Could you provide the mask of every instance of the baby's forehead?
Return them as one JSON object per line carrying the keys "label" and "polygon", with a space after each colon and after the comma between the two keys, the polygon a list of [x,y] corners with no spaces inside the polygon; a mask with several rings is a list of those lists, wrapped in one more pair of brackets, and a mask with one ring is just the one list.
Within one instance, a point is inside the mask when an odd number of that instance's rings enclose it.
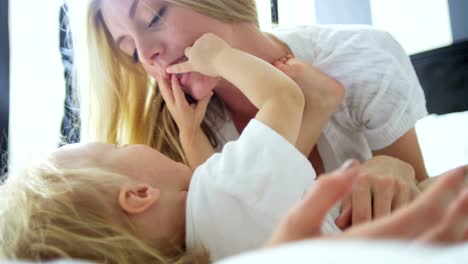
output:
{"label": "baby's forehead", "polygon": [[52,153],[51,158],[56,161],[69,163],[71,162],[82,165],[84,163],[92,162],[94,163],[103,160],[111,151],[113,149],[111,145],[99,143],[76,143],[63,146],[58,149]]}

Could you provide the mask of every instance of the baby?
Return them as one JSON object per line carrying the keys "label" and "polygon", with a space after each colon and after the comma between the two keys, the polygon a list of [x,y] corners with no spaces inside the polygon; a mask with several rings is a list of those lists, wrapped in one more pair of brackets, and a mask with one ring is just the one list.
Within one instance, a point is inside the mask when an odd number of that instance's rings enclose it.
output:
{"label": "baby", "polygon": [[[207,33],[186,50],[188,61],[168,68],[171,78],[171,88],[165,79],[158,78],[162,94],[177,124],[189,164],[196,170],[168,158],[151,148],[143,145],[117,146],[96,143],[92,144],[66,146],[55,152],[48,161],[23,174],[11,178],[5,185],[2,196],[7,197],[1,227],[9,226],[13,232],[2,232],[6,241],[1,247],[9,254],[35,259],[46,259],[52,257],[70,257],[117,262],[145,263],[151,260],[181,260],[192,257],[192,252],[203,258],[208,251],[213,260],[260,247],[266,242],[284,214],[301,199],[315,178],[315,173],[308,160],[296,147],[301,129],[302,116],[313,112],[304,112],[305,96],[294,81],[275,67],[253,56],[230,47],[221,38]],[[176,74],[188,71],[196,71],[208,76],[219,76],[236,85],[260,111],[247,126],[238,140],[225,145],[222,152],[214,155],[200,127],[208,99],[193,105],[187,104]],[[339,231],[332,218],[326,218],[323,230],[327,233]],[[298,146],[302,150],[311,149],[314,143],[307,139],[308,145]],[[323,126],[310,135],[318,137]]]}

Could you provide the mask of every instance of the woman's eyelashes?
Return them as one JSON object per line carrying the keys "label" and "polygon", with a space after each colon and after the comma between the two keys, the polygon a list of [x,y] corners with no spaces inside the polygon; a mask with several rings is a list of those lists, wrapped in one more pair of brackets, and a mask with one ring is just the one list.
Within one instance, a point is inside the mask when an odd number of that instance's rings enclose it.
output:
{"label": "woman's eyelashes", "polygon": [[150,28],[157,24],[158,23],[159,23],[163,15],[165,14],[167,7],[162,7],[160,10],[153,18],[150,22],[148,26],[148,28]]}
{"label": "woman's eyelashes", "polygon": [[[148,26],[148,30],[149,29],[158,24],[161,20],[165,13],[166,13],[167,7],[162,7],[159,11],[153,18],[150,22]],[[139,57],[137,49],[134,49],[134,51],[132,57],[133,61],[135,64],[139,62]]]}

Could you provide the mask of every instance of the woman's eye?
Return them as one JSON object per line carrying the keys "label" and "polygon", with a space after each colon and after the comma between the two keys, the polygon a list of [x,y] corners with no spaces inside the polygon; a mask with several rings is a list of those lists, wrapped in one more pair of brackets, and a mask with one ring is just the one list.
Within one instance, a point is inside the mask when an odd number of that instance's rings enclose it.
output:
{"label": "woman's eye", "polygon": [[160,10],[154,17],[150,22],[148,26],[148,28],[150,28],[156,24],[159,23],[162,17],[165,13],[167,8],[165,7],[161,8]]}
{"label": "woman's eye", "polygon": [[139,58],[137,49],[135,49],[132,56],[133,58],[134,63],[138,63],[139,62]]}

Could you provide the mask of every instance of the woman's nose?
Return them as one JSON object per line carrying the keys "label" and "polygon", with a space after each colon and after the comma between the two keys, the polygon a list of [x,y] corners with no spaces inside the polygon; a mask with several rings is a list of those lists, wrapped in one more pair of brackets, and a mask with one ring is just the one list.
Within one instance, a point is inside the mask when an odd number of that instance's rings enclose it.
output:
{"label": "woman's nose", "polygon": [[139,52],[140,58],[141,56],[141,61],[142,63],[152,67],[158,64],[158,61],[163,50],[161,46],[162,45],[160,45],[156,43],[152,43],[151,45],[140,45]]}

